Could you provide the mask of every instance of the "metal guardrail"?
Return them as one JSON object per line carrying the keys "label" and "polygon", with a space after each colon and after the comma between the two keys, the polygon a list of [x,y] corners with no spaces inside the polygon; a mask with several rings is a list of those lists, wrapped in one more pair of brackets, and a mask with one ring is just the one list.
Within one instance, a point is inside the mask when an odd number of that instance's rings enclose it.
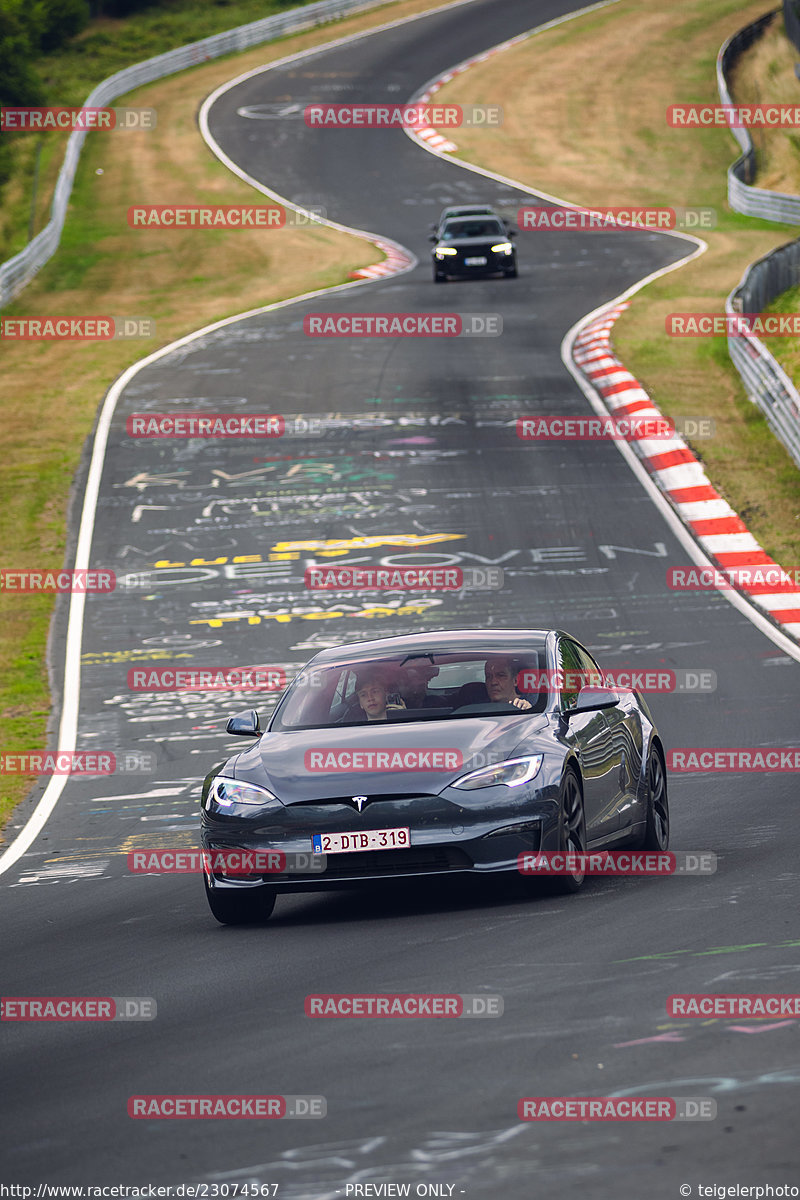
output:
{"label": "metal guardrail", "polygon": [[[82,107],[102,107],[141,86],[198,64],[269,41],[287,34],[314,27],[357,11],[370,9],[390,2],[390,0],[318,0],[312,4],[267,17],[180,47],[128,67],[103,80],[88,96]],[[48,224],[21,252],[0,265],[0,308],[7,304],[22,291],[58,248],[71,192],[86,131],[74,131],[69,138],[64,159],[57,181]]]}
{"label": "metal guardrail", "polygon": [[[756,151],[747,128],[731,126],[730,131],[742,150],[742,154],[727,170],[729,204],[732,209],[747,215],[783,223],[800,225],[800,196],[773,191],[752,186],[756,173]],[[717,57],[717,84],[721,103],[728,105],[733,104],[727,81],[727,75],[736,59],[757,40],[780,13],[779,9],[768,13],[737,32],[723,44]]]}
{"label": "metal guardrail", "polygon": [[[727,337],[729,354],[751,399],[763,412],[772,431],[786,447],[796,464],[800,467],[800,393],[772,355],[755,335],[731,336]],[[787,224],[800,224],[800,197],[757,188],[750,184],[756,173],[755,149],[747,128],[730,126],[730,130],[743,152],[728,170],[728,197],[731,208],[744,214]],[[800,283],[800,240],[776,249],[748,267],[739,283],[726,299],[726,313],[761,312],[779,295]],[[737,32],[722,45],[717,58],[717,82],[721,103],[733,104],[727,82],[727,74],[735,60],[758,39],[781,11],[777,10],[765,15]]]}
{"label": "metal guardrail", "polygon": [[[786,447],[796,464],[800,467],[800,393],[784,371],[759,339],[753,335],[733,336],[728,334],[729,354],[746,387],[749,397],[763,412],[772,431]],[[726,313],[760,313],[777,296],[800,283],[800,240],[774,250],[748,267],[738,286],[726,299]]]}

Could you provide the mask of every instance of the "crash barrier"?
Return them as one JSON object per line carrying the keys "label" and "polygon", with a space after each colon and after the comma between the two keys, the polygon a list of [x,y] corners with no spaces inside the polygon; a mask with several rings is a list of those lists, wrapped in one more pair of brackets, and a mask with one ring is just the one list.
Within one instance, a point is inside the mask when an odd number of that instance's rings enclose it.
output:
{"label": "crash barrier", "polygon": [[[743,154],[727,169],[728,198],[731,208],[746,215],[788,224],[800,224],[800,196],[750,186],[756,174],[756,153],[748,128],[732,126],[730,131],[740,146]],[[757,40],[780,13],[779,9],[766,14],[737,32],[721,46],[717,59],[717,84],[721,103],[727,105],[733,104],[727,81],[728,75],[737,58]]]}
{"label": "crash barrier", "polygon": [[[392,0],[317,0],[316,3],[261,19],[177,48],[128,67],[106,78],[93,90],[84,103],[83,108],[101,108],[136,88],[207,61],[340,18],[355,12],[381,6]],[[49,223],[21,252],[0,265],[0,308],[8,304],[21,292],[56,251],[60,241],[68,204],[86,131],[74,130],[69,138],[63,164],[57,179]]]}
{"label": "crash barrier", "polygon": [[[748,333],[737,335],[728,333],[728,348],[730,356],[745,385],[750,398],[763,412],[773,432],[786,447],[796,464],[800,467],[800,393],[784,371],[758,338]],[[738,286],[726,299],[726,312],[760,313],[779,295],[800,283],[800,239],[774,250],[748,267]]]}
{"label": "crash barrier", "polygon": [[[728,333],[729,354],[752,400],[764,413],[772,431],[784,444],[795,462],[800,466],[800,394],[786,374],[760,340],[752,334],[738,335]],[[728,200],[732,209],[748,215],[789,224],[800,224],[800,197],[750,186],[756,172],[756,151],[747,128],[732,125],[730,129],[743,153],[728,169]],[[778,296],[800,282],[800,243],[792,242],[773,251],[748,267],[738,286],[726,299],[726,312],[762,312]],[[733,104],[727,79],[735,60],[759,38],[781,12],[775,9],[737,32],[722,45],[717,58],[717,82],[721,104]],[[791,6],[800,7],[797,0],[785,0],[784,11]],[[787,32],[792,36],[790,23],[787,18]]]}

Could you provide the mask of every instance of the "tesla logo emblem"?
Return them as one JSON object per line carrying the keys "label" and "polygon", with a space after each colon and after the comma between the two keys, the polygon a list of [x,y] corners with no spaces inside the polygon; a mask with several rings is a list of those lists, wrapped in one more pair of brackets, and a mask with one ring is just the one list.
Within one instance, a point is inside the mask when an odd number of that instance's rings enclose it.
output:
{"label": "tesla logo emblem", "polygon": [[354,796],[350,799],[355,803],[359,812],[361,812],[368,801],[368,796]]}

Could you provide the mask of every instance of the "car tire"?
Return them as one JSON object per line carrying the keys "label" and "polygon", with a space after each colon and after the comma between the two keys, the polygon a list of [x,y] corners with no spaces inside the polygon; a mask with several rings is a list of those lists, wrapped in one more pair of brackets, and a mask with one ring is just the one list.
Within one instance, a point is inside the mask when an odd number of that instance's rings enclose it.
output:
{"label": "car tire", "polygon": [[504,272],[506,278],[518,278],[518,271],[516,266],[512,267]]}
{"label": "car tire", "polygon": [[[586,853],[586,832],[585,815],[582,790],[578,774],[572,767],[568,767],[564,774],[559,791],[559,814],[558,849],[559,853]],[[585,872],[578,872],[566,875],[552,875],[548,880],[551,891],[557,894],[576,893],[584,883]]]}
{"label": "car tire", "polygon": [[635,848],[648,851],[666,851],[669,845],[670,823],[666,773],[662,754],[659,749],[653,747],[648,755],[646,777],[646,818],[644,830]]}
{"label": "car tire", "polygon": [[445,283],[447,278],[446,275],[437,271],[434,271],[433,276],[434,283]]}
{"label": "car tire", "polygon": [[204,882],[206,895],[212,914],[220,924],[233,925],[257,924],[265,922],[272,914],[276,901],[276,892],[269,886],[238,888],[211,888],[204,874]]}

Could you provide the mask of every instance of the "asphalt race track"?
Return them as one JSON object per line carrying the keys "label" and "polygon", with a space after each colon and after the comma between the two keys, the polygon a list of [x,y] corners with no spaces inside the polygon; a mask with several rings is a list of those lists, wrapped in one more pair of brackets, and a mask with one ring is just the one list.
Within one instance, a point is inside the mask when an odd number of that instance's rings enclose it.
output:
{"label": "asphalt race track", "polygon": [[[666,997],[690,992],[794,993],[800,980],[795,775],[785,774],[674,774],[671,778],[672,848],[717,853],[718,873],[699,878],[589,880],[576,897],[527,896],[517,883],[405,884],[318,896],[282,897],[265,928],[220,928],[208,912],[199,875],[134,875],[126,868],[129,849],[198,845],[198,780],[241,743],[223,734],[226,715],[251,705],[252,695],[130,692],[130,667],[271,665],[293,671],[320,647],[416,629],[562,626],[594,650],[604,666],[710,669],[718,676],[714,694],[656,695],[649,700],[667,747],[796,745],[800,679],[797,663],[718,593],[672,593],[666,569],[689,563],[686,551],[612,443],[518,441],[517,416],[591,411],[559,356],[563,334],[586,313],[691,249],[678,239],[648,234],[519,234],[520,277],[432,285],[427,229],[445,203],[491,202],[510,215],[531,197],[426,154],[399,130],[315,131],[277,105],[406,100],[447,67],[570,9],[562,0],[477,0],[257,75],[226,92],[210,110],[210,133],[238,166],[290,201],[324,206],[330,219],[399,242],[420,260],[413,270],[232,323],[183,345],[134,375],[118,401],[103,471],[91,561],[132,577],[127,588],[86,600],[78,748],[157,756],[156,768],[69,783],[42,834],[0,881],[4,901],[3,995],[155,997],[154,1022],[3,1024],[3,1174],[18,1184],[278,1183],[281,1200],[345,1196],[349,1184],[446,1185],[440,1194],[472,1197],[674,1197],[685,1184],[796,1184],[800,1021],[668,1020]],[[304,567],[316,563],[502,566],[505,586],[496,591],[367,597],[305,591]],[[310,1021],[302,1006],[308,992],[502,994],[505,1014],[498,1019]],[[325,1095],[325,1120],[179,1122],[129,1119],[128,1096],[171,1093]],[[520,1122],[520,1097],[619,1094],[714,1098],[715,1121],[671,1123]],[[311,339],[302,320],[310,312],[500,313],[502,337]],[[130,439],[124,425],[132,412],[280,412],[292,430],[276,441]],[[52,659],[60,670],[67,608],[59,609]],[[261,104],[265,120],[238,114]]]}

